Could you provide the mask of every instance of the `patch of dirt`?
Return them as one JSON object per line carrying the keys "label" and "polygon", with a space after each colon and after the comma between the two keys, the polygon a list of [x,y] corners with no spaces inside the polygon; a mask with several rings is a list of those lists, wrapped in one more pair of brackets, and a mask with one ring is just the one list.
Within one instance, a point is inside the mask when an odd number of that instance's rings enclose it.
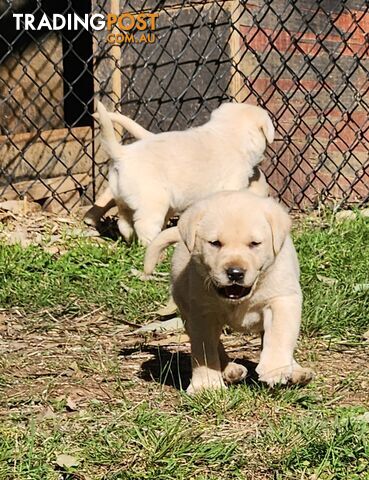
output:
{"label": "patch of dirt", "polygon": [[9,244],[20,244],[23,248],[32,245],[39,245],[46,251],[52,254],[63,254],[66,249],[65,245],[67,240],[71,238],[91,238],[98,242],[105,241],[103,237],[117,239],[119,235],[115,218],[108,217],[101,222],[97,229],[90,227],[83,222],[83,218],[86,208],[81,208],[76,214],[64,215],[51,213],[44,211],[34,211],[18,209],[14,211],[2,210],[0,207],[0,241]]}
{"label": "patch of dirt", "polygon": [[[34,318],[25,316],[19,311],[0,311],[0,416],[15,415],[53,415],[53,409],[61,409],[69,414],[82,410],[93,400],[108,403],[116,403],[127,397],[134,402],[151,401],[160,396],[162,409],[166,405],[171,409],[178,402],[177,389],[188,385],[190,374],[190,349],[187,336],[183,333],[155,334],[144,337],[133,332],[131,327],[109,317],[101,309],[79,318],[69,317],[55,319],[46,310]],[[368,357],[369,349],[366,343],[359,348],[349,349],[337,344],[329,349],[326,343],[302,340],[297,356],[301,363],[314,369],[317,374],[315,381],[320,392],[337,404],[348,405],[356,404],[369,405]],[[223,339],[229,355],[248,367],[251,378],[259,356],[260,342],[257,338],[226,334]]]}
{"label": "patch of dirt", "polygon": [[[152,389],[173,395],[178,388],[187,386],[190,376],[190,362],[188,337],[183,333],[141,335],[133,333],[132,328],[109,317],[98,310],[79,318],[69,317],[55,319],[46,311],[40,313],[36,318],[28,317],[17,311],[0,311],[0,388],[2,392],[0,403],[0,414],[33,412],[42,411],[46,404],[64,401],[70,396],[79,410],[92,400],[111,402],[119,401],[128,394],[130,399],[141,401],[144,397],[149,398]],[[228,336],[226,340],[227,350],[241,358],[255,350],[253,345],[241,346],[241,337]]]}
{"label": "patch of dirt", "polygon": [[[17,415],[53,415],[58,408],[71,415],[84,409],[92,400],[111,403],[116,403],[126,398],[136,402],[153,401],[160,396],[162,407],[171,409],[178,400],[177,389],[188,385],[190,374],[189,339],[182,333],[140,335],[133,332],[133,327],[109,316],[99,308],[82,317],[67,317],[55,318],[46,310],[36,316],[28,316],[17,310],[8,311],[0,310],[0,416]],[[314,381],[320,394],[339,405],[369,405],[369,377],[368,363],[369,341],[353,345],[316,339],[302,339],[297,354],[298,359],[303,365],[313,368],[317,375]],[[91,237],[103,242],[97,231],[86,226],[77,215],[65,217],[41,211],[29,213],[18,213],[0,212],[0,242],[41,245],[46,251],[62,254],[66,247],[65,242],[66,237]],[[247,365],[252,380],[261,342],[253,337],[226,334],[224,338],[226,349],[230,356]],[[114,223],[109,218],[105,224],[108,230],[114,231]]]}
{"label": "patch of dirt", "polygon": [[324,394],[331,402],[342,406],[359,405],[369,407],[369,342],[364,340],[353,344],[337,341],[332,344],[328,344],[322,341],[317,341],[314,347],[315,359],[309,363],[317,375],[317,383],[321,384],[320,387]]}

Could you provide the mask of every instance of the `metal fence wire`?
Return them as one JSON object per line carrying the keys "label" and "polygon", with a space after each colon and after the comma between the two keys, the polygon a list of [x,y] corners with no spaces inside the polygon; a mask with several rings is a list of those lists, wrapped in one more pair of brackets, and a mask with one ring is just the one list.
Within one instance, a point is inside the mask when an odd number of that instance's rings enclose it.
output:
{"label": "metal fence wire", "polygon": [[[205,122],[214,108],[224,101],[234,100],[259,104],[270,112],[276,128],[276,140],[268,150],[262,167],[274,191],[289,207],[304,210],[328,203],[337,206],[362,205],[368,202],[369,166],[368,156],[369,104],[369,3],[364,0],[314,0],[309,2],[297,0],[210,1],[108,0],[0,0],[0,201],[27,197],[52,210],[72,210],[78,205],[92,203],[104,185],[108,160],[99,145],[98,136],[91,116],[96,99],[102,99],[109,109],[117,109],[153,132],[182,129]],[[50,19],[53,14],[107,14],[112,13],[157,14],[153,41],[137,41],[138,28],[128,32],[136,38],[134,42],[125,37],[126,31],[120,29],[122,43],[107,41],[108,30],[87,30],[81,26],[78,30],[18,29],[13,13],[34,14],[35,25],[45,13]]]}

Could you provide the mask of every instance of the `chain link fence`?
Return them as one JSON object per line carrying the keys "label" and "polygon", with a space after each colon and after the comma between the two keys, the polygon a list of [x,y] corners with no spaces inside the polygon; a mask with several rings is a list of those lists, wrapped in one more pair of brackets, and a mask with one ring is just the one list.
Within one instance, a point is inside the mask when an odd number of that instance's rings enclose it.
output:
{"label": "chain link fence", "polygon": [[[92,0],[0,0],[0,200],[27,198],[42,204],[45,209],[70,211],[82,204],[91,204],[104,186],[108,160],[101,149],[91,114],[94,109],[94,101],[101,98],[109,109],[118,109],[154,132],[185,128],[205,122],[214,108],[229,100],[246,101],[258,104],[271,112],[276,128],[276,140],[268,151],[262,166],[275,193],[291,208],[306,210],[325,204],[337,206],[362,205],[368,201],[369,167],[368,155],[369,65],[369,4],[364,0],[317,0],[310,2],[296,0],[210,1],[148,0],[144,1]],[[13,13],[33,13],[36,25],[45,12],[49,19],[54,14],[103,14],[113,13],[157,13],[153,38],[137,42],[139,31],[132,29],[133,41],[123,29],[114,43],[110,43],[107,30],[32,30],[17,30]]]}

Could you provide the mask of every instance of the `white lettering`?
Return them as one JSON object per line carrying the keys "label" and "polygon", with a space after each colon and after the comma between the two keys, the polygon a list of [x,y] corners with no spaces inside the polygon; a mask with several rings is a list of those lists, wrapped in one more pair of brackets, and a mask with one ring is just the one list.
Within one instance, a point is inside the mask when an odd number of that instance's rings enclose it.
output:
{"label": "white lettering", "polygon": [[50,22],[46,14],[44,13],[42,16],[37,28],[37,30],[40,30],[45,27],[49,30],[52,30],[52,27]]}
{"label": "white lettering", "polygon": [[[15,27],[18,32],[22,27],[26,30],[40,30],[46,28],[49,30],[60,30],[65,29],[70,30],[78,30],[82,27],[87,30],[91,29],[93,30],[100,31],[106,28],[106,16],[102,14],[91,14],[93,15],[86,14],[82,17],[75,14],[68,14],[64,15],[59,13],[54,14],[49,17],[44,12],[37,26],[35,26],[35,15],[27,13],[13,13],[13,17],[15,20]],[[134,21],[133,15],[129,14],[124,15],[131,15],[130,23],[129,26],[122,26],[123,30],[126,30],[132,26]]]}
{"label": "white lettering", "polygon": [[85,15],[84,19],[83,19],[77,15],[75,15],[74,18],[74,30],[78,30],[78,24],[82,25],[87,31],[89,27],[89,20],[88,15]]}
{"label": "white lettering", "polygon": [[34,18],[33,14],[24,14],[24,21],[25,27],[24,25],[25,30],[30,30],[28,29],[35,30],[35,28],[33,24],[34,22]]}
{"label": "white lettering", "polygon": [[72,30],[72,18],[70,14],[68,14],[67,17],[67,30]]}
{"label": "white lettering", "polygon": [[[100,14],[93,14],[90,18],[90,25],[93,30],[95,30],[99,31],[105,28],[106,23],[104,15]],[[99,21],[95,22],[95,19],[100,19]]]}
{"label": "white lettering", "polygon": [[[53,15],[53,29],[56,30],[60,30],[64,28],[66,23],[66,19],[65,18],[62,14],[57,14],[57,13]],[[59,25],[58,23],[58,18],[60,21]]]}
{"label": "white lettering", "polygon": [[16,22],[16,30],[20,30],[21,28],[21,20],[24,14],[20,13],[13,13],[13,18],[15,18]]}

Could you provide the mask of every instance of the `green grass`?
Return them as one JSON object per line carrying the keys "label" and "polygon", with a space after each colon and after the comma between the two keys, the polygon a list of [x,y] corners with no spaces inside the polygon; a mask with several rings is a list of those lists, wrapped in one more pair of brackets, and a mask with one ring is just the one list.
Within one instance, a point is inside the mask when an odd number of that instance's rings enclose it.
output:
{"label": "green grass", "polygon": [[369,479],[369,444],[368,440],[369,424],[358,420],[359,415],[354,416],[350,410],[343,413],[339,413],[333,418],[320,419],[308,416],[297,419],[291,423],[291,418],[285,417],[269,426],[262,437],[256,441],[256,448],[263,450],[272,444],[274,448],[268,463],[275,473],[275,478],[280,479],[293,478],[301,478],[302,473],[308,478],[330,479],[334,480],[345,479]]}
{"label": "green grass", "polygon": [[[141,315],[155,309],[155,302],[162,302],[168,293],[168,282],[143,282],[135,275],[131,273],[131,269],[142,270],[143,248],[137,245],[128,248],[123,242],[97,244],[88,240],[80,240],[70,243],[67,253],[60,256],[54,256],[46,252],[39,245],[24,249],[17,245],[13,246],[0,245],[0,277],[2,281],[0,289],[0,305],[5,308],[15,307],[34,314],[41,310],[46,309],[56,317],[68,314],[80,315],[102,306],[108,313],[121,314],[129,321],[140,323],[144,320]],[[167,261],[158,269],[166,272],[170,269]]]}
{"label": "green grass", "polygon": [[12,472],[15,478],[39,479],[44,478],[57,479],[59,475],[56,466],[57,453],[64,452],[73,456],[80,466],[67,469],[71,472],[99,470],[99,478],[114,479],[166,479],[177,478],[186,479],[194,472],[210,469],[219,473],[219,478],[225,478],[221,472],[224,465],[232,461],[232,456],[237,448],[235,442],[205,439],[206,427],[199,428],[184,420],[181,416],[165,414],[144,404],[135,407],[129,404],[121,404],[119,410],[103,412],[103,408],[94,409],[94,417],[88,416],[80,418],[78,428],[73,431],[71,422],[66,421],[44,422],[42,428],[32,425],[27,428],[21,428],[12,438],[0,427],[5,447],[4,463],[0,470],[0,478],[11,478]]}
{"label": "green grass", "polygon": [[301,271],[301,282],[304,294],[303,331],[312,335],[323,334],[338,336],[345,336],[363,333],[368,326],[369,310],[369,281],[368,270],[369,248],[369,223],[368,219],[358,217],[355,221],[335,223],[334,216],[324,228],[312,228],[307,226],[297,235],[296,244],[299,256]]}
{"label": "green grass", "polygon": [[[221,392],[207,392],[193,398],[172,388],[160,385],[153,380],[140,380],[134,368],[150,358],[134,347],[132,357],[119,354],[120,345],[128,336],[115,328],[122,319],[139,324],[155,316],[153,312],[168,296],[168,276],[159,277],[159,281],[142,282],[131,270],[141,270],[144,250],[136,245],[128,249],[122,242],[69,239],[66,254],[53,256],[38,247],[0,246],[0,349],[8,340],[8,352],[0,360],[0,480],[169,480],[173,479],[220,480],[308,479],[313,480],[369,480],[369,421],[364,415],[369,409],[367,353],[359,336],[368,329],[369,308],[368,271],[369,245],[369,221],[361,219],[351,222],[335,223],[333,216],[320,224],[304,222],[294,234],[300,261],[304,301],[302,347],[298,353],[303,364],[313,362],[318,375],[316,380],[304,388],[278,388],[271,390],[257,383],[235,386]],[[57,460],[59,454],[72,455],[77,466],[67,467],[59,466]],[[68,408],[67,396],[71,393],[81,400],[76,409]],[[86,323],[86,315],[97,309],[101,317]],[[12,318],[7,330],[1,327],[8,312]],[[160,272],[169,272],[169,261],[160,266]],[[115,323],[104,323],[112,315]],[[51,409],[51,415],[45,415],[45,408]],[[23,331],[22,322],[29,322]]]}
{"label": "green grass", "polygon": [[[147,402],[136,403],[121,402],[113,408],[102,404],[91,405],[88,413],[84,412],[77,417],[60,416],[50,420],[17,421],[17,430],[8,421],[0,425],[0,479],[51,479],[68,478],[72,479],[89,478],[110,480],[117,479],[164,480],[193,478],[198,479],[290,478],[349,479],[369,479],[369,424],[359,418],[364,408],[352,408],[329,410],[314,402],[307,407],[293,402],[299,395],[266,395],[261,387],[251,391],[248,387],[240,386],[225,392],[207,394],[191,400],[185,394],[181,395],[178,406],[173,411],[167,412]],[[59,453],[72,455],[78,466],[62,469],[55,463]],[[228,406],[221,413],[209,407],[209,402]],[[242,402],[254,406],[252,411],[243,411]],[[260,395],[264,402],[256,399]]]}
{"label": "green grass", "polygon": [[[56,317],[67,314],[80,315],[102,306],[109,313],[123,315],[126,320],[139,323],[146,319],[148,312],[153,311],[157,302],[163,302],[168,292],[167,282],[143,282],[131,273],[132,268],[142,270],[144,249],[137,245],[127,248],[123,242],[97,244],[88,240],[72,241],[66,254],[54,257],[39,247],[23,249],[19,246],[0,245],[0,277],[2,281],[0,292],[0,305],[5,308],[17,307],[31,313],[46,309]],[[369,288],[368,269],[369,247],[369,221],[358,217],[355,221],[325,224],[324,228],[307,226],[294,235],[301,266],[301,282],[305,298],[303,332],[313,335],[326,334],[338,336],[362,333],[366,327],[369,314]],[[163,272],[169,272],[169,261],[158,267]]]}

